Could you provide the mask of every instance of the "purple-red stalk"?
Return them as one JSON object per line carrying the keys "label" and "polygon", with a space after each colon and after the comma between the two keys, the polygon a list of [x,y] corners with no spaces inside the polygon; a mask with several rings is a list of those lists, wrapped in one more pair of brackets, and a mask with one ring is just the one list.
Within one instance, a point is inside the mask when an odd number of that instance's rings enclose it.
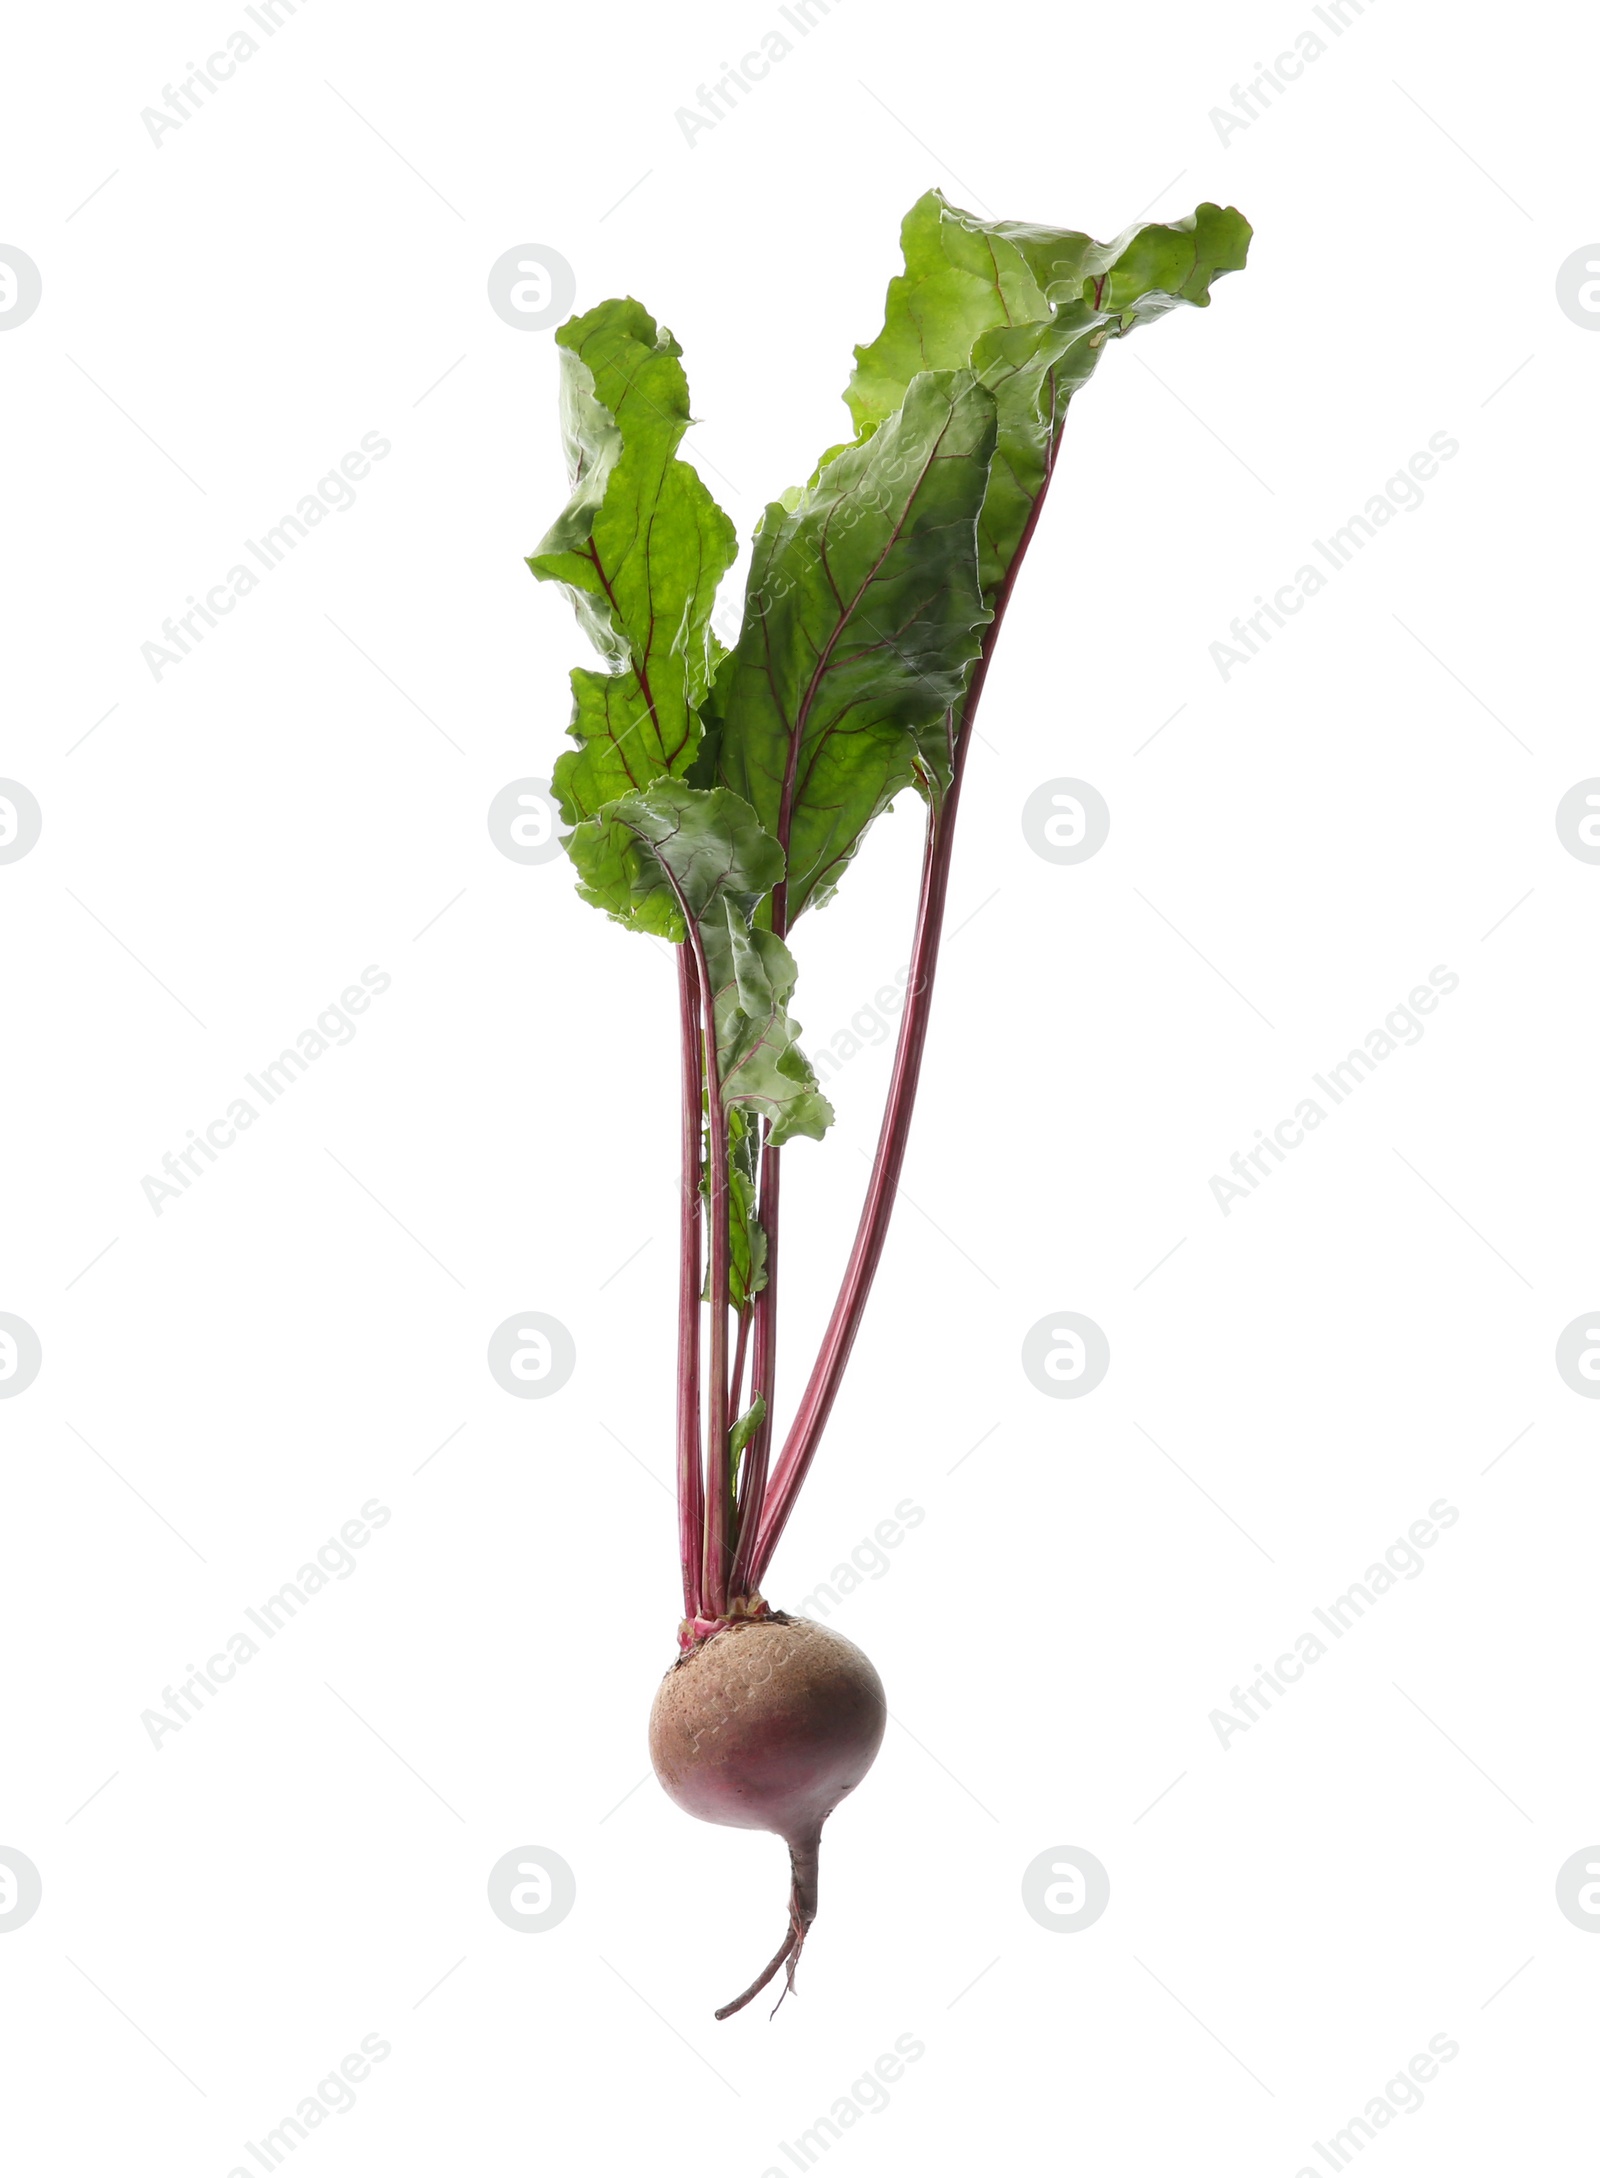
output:
{"label": "purple-red stalk", "polygon": [[702,1063],[697,978],[688,943],[678,948],[683,1115],[682,1135],[679,1279],[677,1448],[680,1559],[686,1619],[699,1615],[704,1501],[700,1427],[700,1316],[703,1253],[701,1208],[702,1104]]}
{"label": "purple-red stalk", "polygon": [[855,1240],[836,1302],[804,1393],[767,1491],[751,1560],[751,1573],[758,1586],[812,1461],[839,1388],[885,1242],[907,1142],[930,1010],[929,1005],[940,940],[951,827],[942,820],[955,814],[965,742],[957,745],[956,773],[940,813],[929,812],[917,922],[904,1012],[877,1148]]}
{"label": "purple-red stalk", "polygon": [[729,1396],[728,1334],[730,1255],[727,1115],[722,1101],[715,1017],[715,994],[698,928],[692,917],[686,915],[687,945],[692,946],[699,991],[704,1062],[709,1184],[707,1210],[710,1222],[708,1295],[710,1309],[705,1410],[707,1438],[700,1601],[702,1615],[719,1618],[726,1612],[730,1553],[731,1488],[727,1415]]}

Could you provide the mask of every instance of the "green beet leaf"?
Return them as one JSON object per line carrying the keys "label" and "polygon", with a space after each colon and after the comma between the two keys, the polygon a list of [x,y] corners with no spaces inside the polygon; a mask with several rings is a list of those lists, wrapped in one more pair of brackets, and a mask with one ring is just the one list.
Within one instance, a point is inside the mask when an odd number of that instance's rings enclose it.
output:
{"label": "green beet leaf", "polygon": [[729,1453],[732,1466],[732,1482],[737,1485],[740,1460],[743,1452],[766,1417],[767,1403],[765,1397],[758,1395],[750,1407],[739,1417],[729,1435]]}
{"label": "green beet leaf", "polygon": [[[728,1156],[730,1248],[730,1305],[741,1312],[766,1283],[767,1237],[757,1215],[758,1181],[761,1144],[759,1125],[739,1106],[728,1111]],[[702,1174],[702,1194],[709,1198],[709,1176]],[[701,1297],[709,1303],[709,1265],[707,1286]]]}
{"label": "green beet leaf", "polygon": [[996,430],[994,397],[966,369],[914,376],[897,411],[863,445],[844,450],[801,492],[768,507],[754,553],[740,640],[720,667],[706,707],[707,743],[696,777],[714,777],[746,799],[786,854],[788,879],[776,919],[786,928],[806,907],[828,899],[868,825],[898,791],[919,780],[936,793],[950,776],[946,715],[961,695],[987,616],[979,590],[976,520],[985,495]]}
{"label": "green beet leaf", "polygon": [[984,600],[992,608],[1046,482],[1070,398],[1090,377],[1106,343],[1184,303],[1205,307],[1212,279],[1245,264],[1251,230],[1238,212],[1206,203],[1180,221],[1135,226],[1107,245],[1083,234],[1010,222],[987,222],[949,205],[932,189],[908,213],[901,234],[906,271],[889,283],[883,332],[856,352],[856,369],[846,393],[859,444],[871,438],[903,399],[917,371],[970,365],[997,398],[998,446],[979,523]]}
{"label": "green beet leaf", "polygon": [[746,1446],[765,1417],[766,1411],[766,1399],[758,1395],[754,1402],[738,1420],[730,1434],[730,1451],[736,1457]]}
{"label": "green beet leaf", "polygon": [[[761,1138],[758,1123],[737,1105],[727,1111],[728,1142],[729,1306],[742,1312],[766,1283],[767,1236],[757,1214]],[[703,1133],[700,1194],[709,1205],[710,1184]],[[709,1263],[700,1299],[707,1304],[711,1302]]]}
{"label": "green beet leaf", "polygon": [[723,1102],[767,1121],[766,1142],[774,1148],[797,1135],[819,1140],[835,1116],[798,1044],[799,1025],[786,1010],[796,977],[796,962],[786,945],[772,930],[745,925],[731,899],[723,900],[724,926],[720,933],[709,916],[704,927],[705,952],[715,997],[717,1040]]}
{"label": "green beet leaf", "polygon": [[701,789],[677,779],[662,779],[641,793],[621,797],[575,828],[567,847],[580,876],[579,893],[625,926],[684,943],[692,931],[711,984],[723,1107],[766,1119],[773,1145],[797,1135],[821,1136],[834,1115],[797,1043],[798,1027],[786,1010],[795,979],[795,963],[786,946],[769,930],[752,928],[752,918],[783,874],[783,854],[748,803],[726,788]]}
{"label": "green beet leaf", "polygon": [[[884,331],[860,349],[846,398],[858,436],[824,455],[808,485],[770,507],[754,553],[740,643],[719,669],[706,708],[707,739],[695,777],[722,780],[748,799],[788,856],[782,927],[830,896],[869,824],[907,784],[936,804],[950,779],[951,736],[972,664],[1049,477],[1070,398],[1091,376],[1105,343],[1183,303],[1205,306],[1213,278],[1243,265],[1251,232],[1239,213],[1207,204],[1180,221],[1136,226],[1108,245],[1077,232],[982,220],[951,207],[935,189],[914,205],[901,230],[906,270],[889,284]],[[960,458],[954,478],[916,461],[917,450],[937,441],[941,458]],[[975,519],[977,608],[964,528],[969,503]],[[984,398],[995,407],[992,438]]]}
{"label": "green beet leaf", "polygon": [[563,437],[574,487],[568,504],[527,563],[536,577],[563,585],[608,670],[574,670],[574,711],[569,731],[579,746],[558,759],[552,781],[564,818],[574,825],[618,797],[688,768],[700,740],[698,712],[720,653],[709,624],[717,586],[737,552],[737,534],[692,467],[676,455],[691,418],[680,347],[636,301],[622,298],[608,302],[560,327]]}
{"label": "green beet leaf", "polygon": [[720,904],[727,896],[745,921],[782,876],[783,854],[747,802],[725,789],[704,790],[676,779],[663,779],[641,792],[620,797],[577,827],[568,840],[568,852],[580,875],[579,894],[624,926],[683,942],[690,924],[721,926]]}

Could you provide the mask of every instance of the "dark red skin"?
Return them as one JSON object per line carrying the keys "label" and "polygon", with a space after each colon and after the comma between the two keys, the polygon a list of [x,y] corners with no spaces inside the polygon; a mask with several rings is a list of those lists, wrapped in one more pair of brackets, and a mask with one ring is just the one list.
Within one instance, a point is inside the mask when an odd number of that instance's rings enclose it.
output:
{"label": "dark red skin", "polygon": [[675,1803],[696,1818],[729,1826],[774,1831],[789,1844],[792,1870],[789,1935],[776,1957],[751,1989],[716,2016],[739,2009],[786,1963],[789,1978],[816,1910],[817,1854],[823,1821],[868,1772],[883,1738],[887,1717],[883,1687],[868,1657],[839,1634],[816,1623],[775,1614],[720,1630],[668,1670],[657,1692],[650,1721],[650,1750],[657,1777]]}
{"label": "dark red skin", "polygon": [[887,1719],[882,1685],[868,1657],[837,1633],[812,1622],[775,1615],[726,1628],[670,1668],[657,1692],[650,1723],[651,1755],[659,1780],[677,1805],[700,1819],[730,1826],[774,1831],[790,1842],[816,1831],[840,1800],[865,1776],[879,1748]]}

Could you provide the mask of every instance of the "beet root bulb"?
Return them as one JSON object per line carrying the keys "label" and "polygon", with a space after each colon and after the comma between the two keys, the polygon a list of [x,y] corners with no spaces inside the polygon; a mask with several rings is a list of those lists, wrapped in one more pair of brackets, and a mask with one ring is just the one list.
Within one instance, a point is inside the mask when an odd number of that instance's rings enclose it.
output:
{"label": "beet root bulb", "polygon": [[749,1988],[715,2014],[721,2020],[742,2009],[784,1968],[786,1994],[816,1909],[819,1840],[826,1817],[869,1771],[884,1735],[887,1712],[879,1675],[863,1652],[832,1629],[776,1613],[728,1625],[669,1668],[655,1696],[650,1723],[650,1750],[655,1773],[672,1801],[698,1819],[734,1827],[772,1831],[786,1840],[791,1862],[790,1922],[780,1949]]}

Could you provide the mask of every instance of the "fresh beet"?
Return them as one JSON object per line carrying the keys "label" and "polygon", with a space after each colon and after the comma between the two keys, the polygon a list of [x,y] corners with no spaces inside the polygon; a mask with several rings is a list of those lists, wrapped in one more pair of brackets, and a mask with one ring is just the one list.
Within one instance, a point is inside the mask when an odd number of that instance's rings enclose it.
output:
{"label": "fresh beet", "polygon": [[[682,1656],[659,1690],[650,1727],[654,1766],[670,1797],[700,1820],[777,1832],[791,1848],[790,1922],[782,1949],[725,2018],[796,1961],[815,1913],[822,1822],[868,1771],[885,1729],[883,1691],[869,1660],[833,1631],[769,1611],[760,1592],[836,1402],[881,1261],[900,1185],[930,1021],[964,772],[996,644],[1051,483],[1067,414],[1110,344],[1182,304],[1208,305],[1212,280],[1244,265],[1251,229],[1235,210],[1211,204],[1099,245],[1078,231],[979,219],[933,189],[913,206],[902,229],[906,272],[889,283],[884,330],[858,357],[846,398],[855,434],[764,516],[737,638],[725,649],[711,626],[718,585],[739,554],[735,528],[677,449],[693,418],[678,343],[634,298],[612,298],[561,325],[562,421],[573,494],[527,565],[566,590],[606,669],[574,672],[569,745],[550,784],[585,901],[676,953],[680,1063],[676,1472]],[[786,1144],[822,1138],[834,1118],[789,1008],[799,969],[788,941],[800,916],[833,896],[877,815],[915,798],[924,804],[921,872],[899,1025],[875,1154],[839,1290],[784,1432],[777,1431],[781,1200]],[[894,1413],[903,1436],[923,1387],[920,1344],[906,1343]],[[643,1077],[658,1063],[633,1023],[627,1065]],[[989,1112],[977,1132],[991,1156],[1004,1128]]]}
{"label": "fresh beet", "polygon": [[739,1621],[711,1634],[670,1667],[655,1696],[650,1723],[650,1756],[662,1786],[677,1805],[702,1821],[777,1833],[789,1846],[792,1876],[789,1926],[779,1951],[749,1988],[715,2014],[721,2020],[742,2008],[785,1966],[787,1992],[817,1907],[818,1852],[822,1827],[828,1815],[868,1772],[883,1738],[887,1713],[881,1680],[867,1655],[841,1635],[813,1622],[773,1613]]}

